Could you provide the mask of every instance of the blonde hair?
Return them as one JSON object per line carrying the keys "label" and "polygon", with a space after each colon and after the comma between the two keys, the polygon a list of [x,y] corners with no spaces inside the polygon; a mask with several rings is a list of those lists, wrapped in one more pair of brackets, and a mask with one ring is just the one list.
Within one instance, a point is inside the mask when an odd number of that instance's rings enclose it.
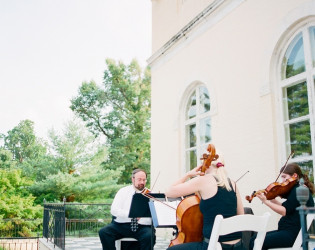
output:
{"label": "blonde hair", "polygon": [[[218,160],[211,164],[213,168],[217,169],[216,170],[216,173],[213,175],[215,176],[217,180],[217,184],[218,186],[226,188],[229,191],[233,190],[232,189],[230,184],[229,181],[226,169],[225,168],[225,163],[224,158],[222,153],[218,153],[219,157]],[[217,163],[219,162],[222,163],[224,166],[217,167]]]}

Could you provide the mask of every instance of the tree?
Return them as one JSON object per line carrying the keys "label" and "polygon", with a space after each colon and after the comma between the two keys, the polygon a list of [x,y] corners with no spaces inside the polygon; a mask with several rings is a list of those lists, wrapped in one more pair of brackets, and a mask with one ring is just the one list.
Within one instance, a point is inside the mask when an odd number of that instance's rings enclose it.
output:
{"label": "tree", "polygon": [[149,171],[150,161],[150,80],[150,71],[148,67],[143,72],[135,59],[129,65],[125,65],[121,62],[116,63],[114,60],[106,59],[107,67],[104,74],[104,84],[100,87],[94,82],[85,82],[81,85],[78,95],[71,100],[71,109],[84,121],[91,132],[98,136],[105,135],[108,148],[108,157],[104,163],[105,169],[116,169],[123,166],[125,169],[120,179],[120,183],[129,182],[131,173],[134,168],[143,168]]}
{"label": "tree", "polygon": [[8,135],[4,137],[4,148],[12,152],[13,158],[21,163],[26,159],[33,159],[46,154],[46,148],[43,142],[38,139],[35,135],[34,128],[34,122],[27,120],[23,120],[15,127],[12,130],[8,131]]}
{"label": "tree", "polygon": [[[59,170],[57,165],[56,167],[54,156],[48,153],[48,143],[37,137],[36,137],[34,129],[34,122],[29,120],[22,120],[18,125],[11,130],[7,132],[7,135],[2,135],[3,141],[4,139],[4,144],[2,148],[11,152],[10,156],[6,156],[0,152],[0,157],[6,159],[9,157],[12,159],[9,159],[15,163],[15,167],[22,170],[22,174],[34,180],[40,180],[44,179],[49,175],[58,173]],[[1,160],[0,162],[0,168],[1,166]]]}
{"label": "tree", "polygon": [[[16,220],[17,219],[34,219],[42,217],[42,206],[35,206],[34,203],[35,197],[32,196],[26,188],[32,184],[31,180],[27,178],[22,176],[21,170],[9,168],[10,169],[0,169],[0,218],[5,219],[10,218],[14,218],[15,220],[5,221],[1,221],[0,225],[0,229],[2,233],[2,236],[11,237],[15,236],[24,237],[34,236],[31,231],[36,228],[40,222],[38,221],[32,221],[28,222],[24,220]],[[14,224],[19,225],[20,231],[13,231],[12,228],[16,228]]]}
{"label": "tree", "polygon": [[3,148],[0,148],[0,168],[3,169],[9,169],[15,166],[16,164],[16,163],[13,159],[12,153],[9,151]]}
{"label": "tree", "polygon": [[59,134],[52,129],[49,133],[49,149],[54,155],[54,164],[58,172],[47,175],[46,178],[37,180],[30,188],[33,194],[37,197],[36,202],[42,202],[44,198],[48,201],[60,201],[65,197],[67,201],[75,201],[80,202],[85,201],[106,200],[106,198],[112,198],[115,192],[120,187],[116,185],[118,177],[121,173],[122,169],[112,170],[104,170],[101,165],[106,157],[107,153],[106,147],[98,140],[77,120],[73,120],[66,124],[63,133]]}
{"label": "tree", "polygon": [[50,147],[51,151],[55,154],[55,161],[58,166],[57,168],[61,170],[63,173],[67,173],[71,174],[77,170],[82,166],[89,165],[94,156],[100,149],[105,150],[103,145],[100,144],[98,140],[95,140],[95,136],[88,132],[85,127],[81,124],[79,120],[73,120],[66,123],[62,134],[59,134],[53,129],[49,131]]}
{"label": "tree", "polygon": [[67,202],[97,202],[95,201],[103,202],[113,197],[117,191],[121,186],[117,184],[117,180],[121,173],[121,169],[113,170],[107,170],[85,166],[81,170],[80,174],[59,173],[55,175],[51,175],[46,179],[40,182],[34,184],[31,188],[32,193],[37,196],[38,201],[43,201],[44,197],[48,201],[52,202],[57,201],[62,201],[65,196]]}

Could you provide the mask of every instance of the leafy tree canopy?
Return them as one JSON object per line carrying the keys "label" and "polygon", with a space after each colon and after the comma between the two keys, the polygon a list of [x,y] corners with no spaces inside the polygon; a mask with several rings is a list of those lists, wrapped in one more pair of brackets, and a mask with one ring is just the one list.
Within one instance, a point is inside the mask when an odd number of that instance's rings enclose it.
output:
{"label": "leafy tree canopy", "polygon": [[34,122],[27,120],[23,120],[15,127],[7,133],[8,135],[4,137],[4,147],[13,153],[13,158],[21,163],[26,159],[34,159],[39,157],[42,155],[46,154],[46,148],[42,142],[35,136],[34,127]]}
{"label": "leafy tree canopy", "polygon": [[53,153],[53,160],[56,171],[46,175],[46,178],[38,179],[30,188],[31,192],[37,197],[36,202],[41,203],[44,198],[48,201],[62,201],[64,196],[68,202],[72,201],[81,202],[85,201],[102,200],[113,197],[113,193],[117,190],[117,179],[123,169],[112,170],[105,170],[101,165],[104,160],[107,156],[107,150],[105,146],[87,130],[79,120],[74,120],[67,123],[62,133],[60,134],[53,130],[49,132],[50,143],[48,143],[50,151]]}
{"label": "leafy tree canopy", "polygon": [[150,84],[150,71],[148,67],[143,72],[135,59],[128,65],[109,59],[106,60],[107,68],[104,74],[104,81],[102,86],[98,86],[95,82],[85,82],[81,85],[78,95],[71,100],[71,109],[84,121],[91,132],[98,136],[105,135],[108,148],[108,157],[104,164],[106,169],[117,169],[124,166],[125,170],[120,179],[120,183],[130,182],[130,174],[134,168],[143,168],[149,171],[150,165]]}
{"label": "leafy tree canopy", "polygon": [[41,217],[42,212],[42,208],[39,206],[34,206],[34,197],[28,193],[27,187],[31,185],[32,181],[21,175],[21,171],[16,169],[0,169],[0,215],[4,218],[37,218]]}

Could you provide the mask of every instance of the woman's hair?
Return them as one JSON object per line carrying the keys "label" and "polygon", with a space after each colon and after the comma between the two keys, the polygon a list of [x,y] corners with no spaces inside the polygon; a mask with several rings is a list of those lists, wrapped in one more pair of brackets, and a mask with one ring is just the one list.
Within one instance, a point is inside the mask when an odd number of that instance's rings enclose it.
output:
{"label": "woman's hair", "polygon": [[291,176],[295,173],[297,174],[299,179],[303,178],[304,179],[304,183],[309,189],[312,194],[314,194],[315,190],[314,185],[309,179],[307,175],[302,173],[302,171],[300,167],[297,163],[290,163],[285,166],[284,166],[280,169],[280,173],[282,172]]}
{"label": "woman's hair", "polygon": [[[233,190],[232,189],[229,182],[226,170],[224,165],[225,165],[224,159],[222,154],[219,154],[219,157],[215,164],[210,164],[213,166],[211,167],[217,168],[216,174],[213,176],[215,176],[217,180],[217,184],[218,186],[226,188],[229,191]],[[220,166],[216,163],[221,163],[224,164]]]}

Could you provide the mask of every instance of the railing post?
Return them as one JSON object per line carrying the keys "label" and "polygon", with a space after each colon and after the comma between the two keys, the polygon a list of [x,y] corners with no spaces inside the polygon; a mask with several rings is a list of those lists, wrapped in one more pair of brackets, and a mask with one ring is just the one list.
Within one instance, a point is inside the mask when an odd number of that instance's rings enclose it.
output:
{"label": "railing post", "polygon": [[65,249],[65,240],[66,224],[65,214],[66,206],[66,199],[64,196],[63,202],[64,200],[63,208],[62,225],[63,225],[62,228],[63,229],[62,234],[63,238],[62,236],[63,244],[64,248],[62,249]]}
{"label": "railing post", "polygon": [[306,218],[307,210],[306,204],[309,198],[309,189],[305,186],[304,185],[304,180],[302,177],[299,182],[300,186],[296,189],[296,193],[297,199],[300,203],[300,207],[297,208],[298,211],[299,209],[301,227],[302,233],[302,246],[303,250],[307,250],[308,248],[308,237],[306,221],[305,222]]}
{"label": "railing post", "polygon": [[82,209],[80,206],[79,213],[79,219],[80,223],[79,224],[79,238],[81,238],[82,234],[81,230],[82,228]]}
{"label": "railing post", "polygon": [[44,198],[44,205],[43,203],[44,208],[43,221],[43,237],[47,238],[48,240],[49,236],[49,209],[48,209],[46,204],[46,200]]}

